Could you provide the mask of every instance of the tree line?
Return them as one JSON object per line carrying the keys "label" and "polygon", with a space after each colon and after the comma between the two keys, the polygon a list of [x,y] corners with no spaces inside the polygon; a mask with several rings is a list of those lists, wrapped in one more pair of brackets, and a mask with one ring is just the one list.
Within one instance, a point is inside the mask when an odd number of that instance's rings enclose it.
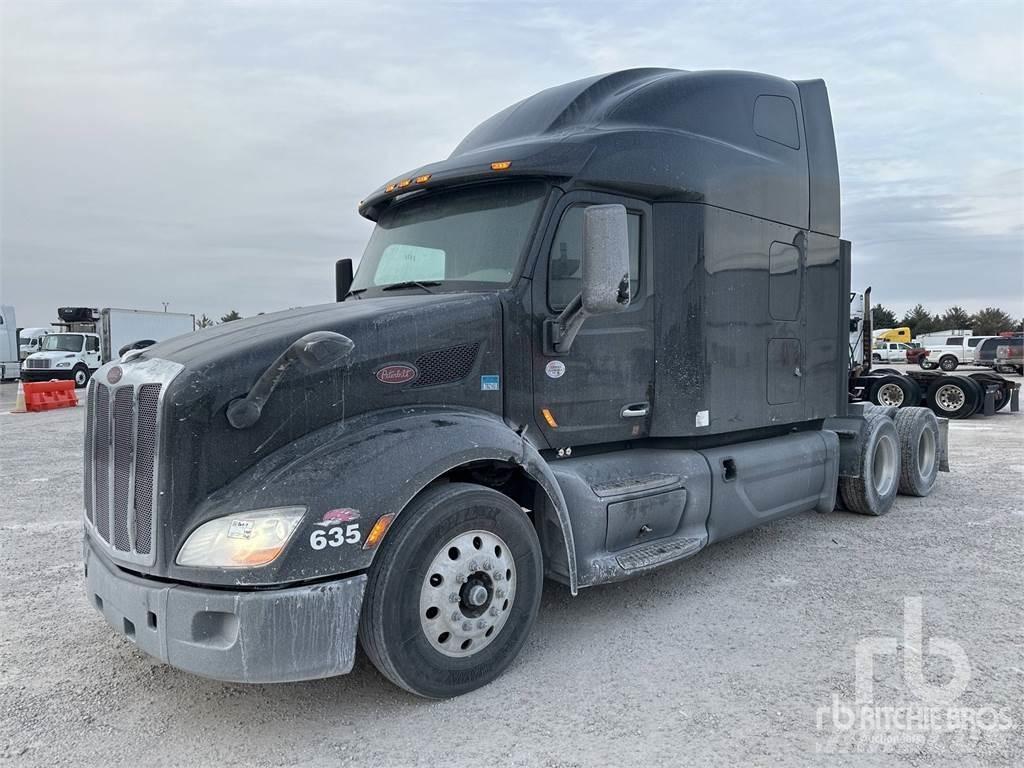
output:
{"label": "tree line", "polygon": [[959,306],[953,306],[940,313],[931,314],[921,303],[915,306],[898,319],[896,313],[880,304],[876,304],[872,309],[872,328],[893,328],[905,326],[910,328],[912,337],[936,331],[960,329],[971,329],[976,336],[993,336],[1003,332],[1013,331],[1024,332],[1024,319],[1015,319],[1008,313],[997,307],[988,307],[972,314]]}
{"label": "tree line", "polygon": [[[196,321],[196,328],[206,328],[217,324],[217,321],[207,316],[204,312]],[[231,310],[220,317],[219,323],[226,323],[236,320],[244,318],[237,310]]]}

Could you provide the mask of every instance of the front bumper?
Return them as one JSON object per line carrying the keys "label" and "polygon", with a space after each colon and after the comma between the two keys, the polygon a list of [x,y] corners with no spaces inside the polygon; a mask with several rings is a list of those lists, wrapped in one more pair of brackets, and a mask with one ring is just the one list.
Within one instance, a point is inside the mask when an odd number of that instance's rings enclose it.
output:
{"label": "front bumper", "polygon": [[206,589],[154,581],[123,572],[93,548],[87,536],[84,545],[87,597],[112,627],[148,654],[182,670],[218,680],[254,683],[288,682],[347,674],[353,666],[358,622],[367,576],[362,575],[310,586],[258,591]]}
{"label": "front bumper", "polygon": [[74,378],[74,371],[71,369],[31,369],[21,368],[20,375],[23,382],[43,382],[55,379],[60,380],[70,380]]}

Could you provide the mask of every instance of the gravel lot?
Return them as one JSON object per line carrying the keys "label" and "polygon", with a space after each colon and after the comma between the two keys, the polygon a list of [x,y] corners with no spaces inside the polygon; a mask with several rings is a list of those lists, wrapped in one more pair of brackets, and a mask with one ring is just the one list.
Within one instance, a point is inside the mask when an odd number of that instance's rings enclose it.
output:
{"label": "gravel lot", "polygon": [[[81,407],[41,414],[9,415],[14,387],[0,385],[0,540],[3,567],[0,573],[0,756],[10,765],[198,765],[555,766],[700,764],[1021,765],[1024,750],[1024,413],[951,423],[951,474],[943,475],[931,499],[900,498],[891,514],[878,520],[844,513],[799,515],[744,535],[644,579],[582,592],[577,598],[548,583],[539,620],[524,651],[505,676],[483,690],[446,703],[417,700],[387,683],[362,656],[346,678],[276,686],[237,686],[197,678],[151,661],[109,628],[87,603],[81,589],[80,538]],[[818,708],[854,700],[854,647],[863,637],[891,636],[904,648],[904,598],[922,597],[924,639],[944,637],[960,645],[970,662],[969,684],[953,706],[974,711],[992,707],[1013,720],[1010,729],[941,735],[922,745],[901,741],[895,754],[855,753],[827,714],[819,731]],[[903,654],[876,658],[874,696],[875,705],[914,706],[922,700],[904,678]],[[925,652],[924,679],[936,686],[955,678],[949,659]]]}

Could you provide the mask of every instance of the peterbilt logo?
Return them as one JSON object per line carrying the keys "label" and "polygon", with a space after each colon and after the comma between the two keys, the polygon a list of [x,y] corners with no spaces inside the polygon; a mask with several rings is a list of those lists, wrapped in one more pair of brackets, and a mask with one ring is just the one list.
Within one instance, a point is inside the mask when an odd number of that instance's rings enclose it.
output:
{"label": "peterbilt logo", "polygon": [[108,383],[115,384],[121,380],[123,373],[122,367],[114,366],[108,370],[106,376]]}
{"label": "peterbilt logo", "polygon": [[376,378],[382,383],[398,385],[405,384],[414,380],[418,377],[419,373],[416,367],[412,365],[403,363],[401,364],[388,364],[377,369],[375,373]]}

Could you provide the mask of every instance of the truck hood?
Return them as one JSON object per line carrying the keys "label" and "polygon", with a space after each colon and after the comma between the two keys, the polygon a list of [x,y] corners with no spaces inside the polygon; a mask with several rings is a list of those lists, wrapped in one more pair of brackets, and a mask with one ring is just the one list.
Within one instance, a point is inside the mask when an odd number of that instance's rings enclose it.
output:
{"label": "truck hood", "polygon": [[[137,360],[155,359],[171,361],[183,367],[164,392],[161,485],[168,480],[163,500],[183,512],[274,451],[304,435],[363,413],[424,404],[460,405],[501,415],[501,300],[494,292],[455,294],[401,294],[298,309],[236,321],[158,343],[121,365],[127,369]],[[245,395],[264,371],[298,338],[313,331],[333,331],[349,337],[356,345],[345,364],[312,373],[297,363],[285,372],[254,426],[242,430],[229,425],[225,408],[234,399]]]}

